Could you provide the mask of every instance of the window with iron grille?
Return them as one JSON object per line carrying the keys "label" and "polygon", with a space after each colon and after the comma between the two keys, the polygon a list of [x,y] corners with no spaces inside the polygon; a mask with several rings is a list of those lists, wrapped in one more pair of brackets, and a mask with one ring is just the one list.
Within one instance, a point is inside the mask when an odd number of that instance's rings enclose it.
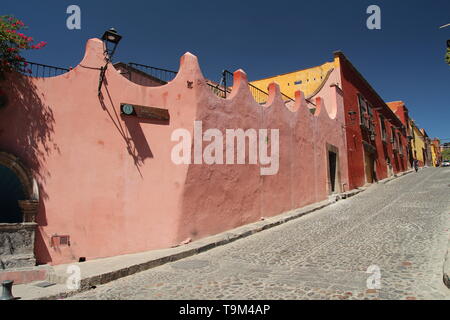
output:
{"label": "window with iron grille", "polygon": [[403,154],[401,138],[401,134],[399,132],[398,135],[398,146],[399,154]]}
{"label": "window with iron grille", "polygon": [[392,147],[394,150],[397,149],[397,141],[396,136],[395,129],[396,128],[392,127],[392,134],[391,139]]}
{"label": "window with iron grille", "polygon": [[368,119],[367,120],[368,124],[367,126],[371,132],[375,132],[375,129],[373,123],[374,123],[373,114],[373,109],[371,105],[367,102],[366,103],[368,115]]}
{"label": "window with iron grille", "polygon": [[380,116],[380,120],[381,132],[382,141],[386,141],[386,135],[387,137],[386,130],[385,120],[384,118],[381,114]]}
{"label": "window with iron grille", "polygon": [[360,124],[366,127],[368,127],[367,122],[367,107],[366,102],[362,96],[363,95],[358,94],[358,101],[360,113]]}

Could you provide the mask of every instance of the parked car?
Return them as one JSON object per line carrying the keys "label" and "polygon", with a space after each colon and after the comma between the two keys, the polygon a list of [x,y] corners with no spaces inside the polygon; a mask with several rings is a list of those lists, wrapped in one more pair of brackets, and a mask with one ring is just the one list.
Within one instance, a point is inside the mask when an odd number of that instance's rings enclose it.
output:
{"label": "parked car", "polygon": [[448,161],[443,161],[442,163],[442,167],[449,167],[450,165],[450,161],[446,160]]}

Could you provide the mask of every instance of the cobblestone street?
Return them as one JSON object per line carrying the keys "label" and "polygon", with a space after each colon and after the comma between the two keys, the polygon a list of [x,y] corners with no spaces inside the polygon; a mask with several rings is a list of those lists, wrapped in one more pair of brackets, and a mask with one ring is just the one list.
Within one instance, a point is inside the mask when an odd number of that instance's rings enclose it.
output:
{"label": "cobblestone street", "polygon": [[[380,183],[355,196],[281,225],[197,255],[123,278],[71,297],[71,299],[409,299],[450,299],[450,291],[442,282],[442,267],[449,239],[450,201],[450,168],[425,168],[384,184]],[[372,275],[366,272],[369,266],[379,266],[381,274],[381,286],[379,290],[367,288],[367,279]]]}

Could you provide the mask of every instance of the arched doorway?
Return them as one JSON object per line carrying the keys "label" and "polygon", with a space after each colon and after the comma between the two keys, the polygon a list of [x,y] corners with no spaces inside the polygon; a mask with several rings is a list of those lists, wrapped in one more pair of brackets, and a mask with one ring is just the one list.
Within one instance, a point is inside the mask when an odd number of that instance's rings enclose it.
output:
{"label": "arched doorway", "polygon": [[19,201],[26,199],[25,191],[23,189],[22,183],[14,171],[4,165],[0,164],[0,223],[18,223],[23,222],[22,212],[19,206]]}
{"label": "arched doorway", "polygon": [[35,230],[37,224],[34,221],[38,210],[39,200],[39,194],[37,184],[30,172],[21,162],[17,157],[5,152],[0,152],[0,269],[6,269],[35,266],[34,250]]}

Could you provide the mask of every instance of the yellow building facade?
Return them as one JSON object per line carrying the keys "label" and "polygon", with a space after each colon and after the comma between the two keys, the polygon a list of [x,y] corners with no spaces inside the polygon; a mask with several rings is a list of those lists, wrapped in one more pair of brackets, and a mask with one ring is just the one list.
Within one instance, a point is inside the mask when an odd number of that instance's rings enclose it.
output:
{"label": "yellow building facade", "polygon": [[438,156],[437,152],[436,147],[433,143],[431,146],[431,147],[432,164],[436,167],[436,163],[437,163]]}
{"label": "yellow building facade", "polygon": [[418,160],[421,166],[425,165],[426,159],[426,151],[425,138],[420,130],[415,124],[412,120],[410,124],[412,136],[411,145],[412,155],[414,159]]}
{"label": "yellow building facade", "polygon": [[300,90],[303,92],[306,98],[314,95],[316,91],[320,90],[321,86],[326,80],[329,75],[334,69],[339,67],[339,58],[336,56],[332,62],[327,62],[319,66],[270,77],[250,82],[254,86],[264,91],[267,91],[268,86],[272,81],[278,84],[282,93],[287,96],[293,99],[295,96],[295,91]]}
{"label": "yellow building facade", "polygon": [[442,160],[440,148],[440,140],[436,138],[433,140],[432,141],[431,146],[432,164],[433,166],[437,167],[437,164],[441,162]]}

